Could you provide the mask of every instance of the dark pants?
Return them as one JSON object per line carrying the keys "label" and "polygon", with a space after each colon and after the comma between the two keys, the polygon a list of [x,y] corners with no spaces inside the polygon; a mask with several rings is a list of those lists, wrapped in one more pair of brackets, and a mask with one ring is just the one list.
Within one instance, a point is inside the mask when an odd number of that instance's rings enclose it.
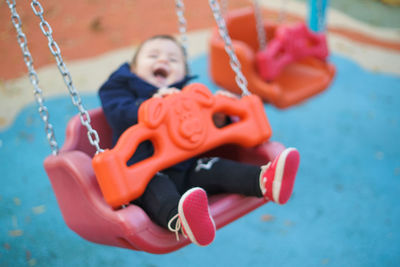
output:
{"label": "dark pants", "polygon": [[259,184],[260,167],[237,162],[220,158],[201,158],[186,171],[180,171],[172,169],[168,169],[157,174],[149,183],[143,195],[133,202],[143,208],[152,220],[158,224],[166,228],[169,220],[178,213],[178,205],[181,195],[192,187],[202,187],[208,194],[229,193],[236,193],[251,196],[261,197],[262,195]]}

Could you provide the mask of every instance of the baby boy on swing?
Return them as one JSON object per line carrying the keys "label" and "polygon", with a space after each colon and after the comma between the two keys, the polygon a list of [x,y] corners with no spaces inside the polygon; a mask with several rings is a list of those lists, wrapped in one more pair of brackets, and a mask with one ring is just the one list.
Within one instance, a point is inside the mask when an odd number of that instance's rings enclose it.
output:
{"label": "baby boy on swing", "polygon": [[[234,193],[267,199],[280,204],[286,203],[291,195],[300,159],[298,151],[294,148],[287,148],[278,155],[274,161],[260,167],[216,157],[210,158],[192,158],[175,165],[156,174],[150,182],[142,196],[131,202],[143,208],[151,219],[156,223],[176,233],[180,231],[195,244],[202,246],[209,245],[214,239],[216,230],[214,222],[209,210],[207,194],[228,193]],[[118,68],[100,88],[99,93],[105,116],[113,131],[113,144],[115,145],[121,134],[128,128],[138,122],[138,110],[141,103],[152,97],[160,97],[179,92],[193,77],[189,76],[187,60],[184,49],[174,37],[167,35],[158,35],[144,41],[137,50],[131,63],[125,63]],[[140,144],[135,153],[128,163],[130,165],[149,157],[153,154],[153,146],[149,140]],[[219,116],[214,118],[216,126],[222,126],[230,119]]]}

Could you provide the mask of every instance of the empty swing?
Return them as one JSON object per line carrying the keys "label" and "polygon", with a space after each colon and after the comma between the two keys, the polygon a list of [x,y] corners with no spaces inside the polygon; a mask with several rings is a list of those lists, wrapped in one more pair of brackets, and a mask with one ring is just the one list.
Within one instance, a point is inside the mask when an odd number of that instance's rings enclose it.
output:
{"label": "empty swing", "polygon": [[[229,33],[233,41],[233,47],[242,66],[242,70],[248,81],[248,86],[252,93],[259,95],[263,100],[279,108],[286,108],[299,103],[326,89],[332,80],[335,72],[335,67],[326,60],[328,52],[324,33],[312,33],[304,23],[298,23],[294,25],[280,25],[263,22],[256,0],[253,7],[249,7],[228,12],[225,19]],[[210,74],[215,83],[228,90],[236,93],[240,90],[233,81],[234,73],[228,69],[229,59],[224,52],[224,43],[218,35],[215,29],[210,40]]]}
{"label": "empty swing", "polygon": [[[115,147],[111,149],[111,130],[106,121],[101,108],[88,111],[84,108],[79,95],[73,84],[71,76],[61,56],[59,48],[52,35],[51,27],[44,18],[42,5],[36,0],[31,1],[32,10],[40,19],[40,26],[49,43],[50,50],[55,58],[74,105],[78,108],[79,114],[70,120],[67,127],[65,142],[60,151],[54,137],[33,63],[16,9],[16,4],[7,0],[11,13],[11,18],[18,34],[18,38],[35,92],[36,100],[40,106],[39,111],[45,124],[48,139],[53,153],[45,159],[44,165],[50,180],[64,219],[68,227],[87,240],[101,244],[160,254],[174,251],[188,244],[189,240],[183,238],[177,241],[174,234],[153,223],[142,209],[135,205],[125,205],[131,200],[140,195],[149,179],[158,171],[197,154],[208,153],[241,161],[260,165],[272,160],[284,149],[282,144],[275,142],[266,142],[272,133],[259,97],[248,94],[245,79],[240,79],[244,94],[241,99],[234,99],[224,96],[214,96],[203,84],[191,84],[184,88],[182,92],[161,99],[155,98],[148,100],[141,105],[139,112],[139,122],[130,128],[123,134]],[[210,209],[217,227],[220,228],[264,204],[266,200],[232,194],[223,194],[210,197]],[[128,167],[126,163],[139,143],[144,140],[153,140],[155,152],[152,157]],[[210,121],[214,112],[222,112],[239,118],[237,122],[219,129]],[[226,32],[217,2],[209,0],[220,30]],[[185,123],[179,115],[182,110],[189,113],[196,123]],[[166,157],[166,151],[174,157]],[[241,75],[240,66],[237,72]],[[248,131],[252,133],[250,137]]]}

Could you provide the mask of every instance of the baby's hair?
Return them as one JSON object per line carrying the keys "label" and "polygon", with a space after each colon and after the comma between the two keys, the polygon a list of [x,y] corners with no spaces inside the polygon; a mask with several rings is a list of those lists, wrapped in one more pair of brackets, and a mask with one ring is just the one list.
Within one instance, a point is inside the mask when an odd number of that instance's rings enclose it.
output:
{"label": "baby's hair", "polygon": [[149,41],[157,39],[163,39],[172,41],[178,45],[181,50],[184,57],[185,71],[186,75],[190,74],[189,73],[189,68],[187,60],[185,48],[182,45],[176,38],[170,35],[163,35],[159,34],[161,35],[156,35],[149,38],[142,42],[138,47],[135,52],[131,62],[131,66],[134,67],[136,66],[137,58],[144,44],[148,42]]}

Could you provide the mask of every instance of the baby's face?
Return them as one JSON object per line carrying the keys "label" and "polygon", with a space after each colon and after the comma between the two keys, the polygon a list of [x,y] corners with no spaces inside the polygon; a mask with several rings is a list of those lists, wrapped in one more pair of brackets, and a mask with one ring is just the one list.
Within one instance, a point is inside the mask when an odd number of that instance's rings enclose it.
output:
{"label": "baby's face", "polygon": [[136,63],[133,70],[139,77],[158,88],[170,86],[170,85],[183,79],[185,75],[185,60],[182,49],[174,41],[166,39],[153,39],[144,43],[137,57]]}

